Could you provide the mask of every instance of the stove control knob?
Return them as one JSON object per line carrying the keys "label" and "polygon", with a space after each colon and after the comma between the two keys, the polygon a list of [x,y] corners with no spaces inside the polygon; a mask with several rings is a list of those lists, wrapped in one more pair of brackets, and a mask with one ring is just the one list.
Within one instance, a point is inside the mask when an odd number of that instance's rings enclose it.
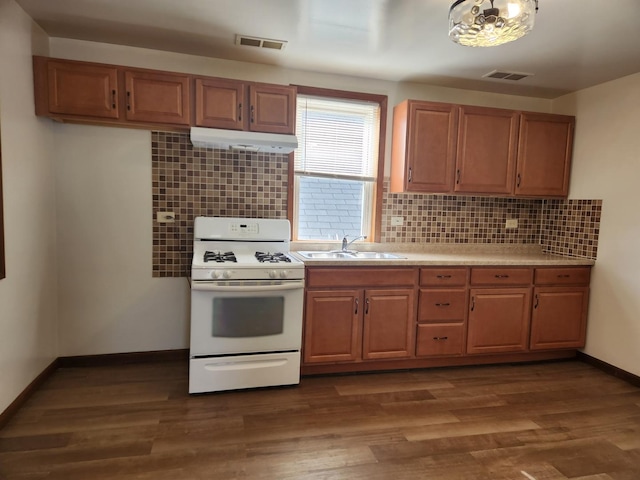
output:
{"label": "stove control knob", "polygon": [[231,278],[232,274],[232,272],[228,270],[226,270],[222,272],[222,278],[229,279],[227,278]]}
{"label": "stove control knob", "polygon": [[280,278],[282,278],[284,279],[288,277],[288,272],[287,270],[284,270],[280,271]]}
{"label": "stove control knob", "polygon": [[277,272],[276,270],[273,270],[269,271],[269,277],[273,279],[277,278],[278,276]]}
{"label": "stove control knob", "polygon": [[210,275],[212,279],[216,279],[220,278],[221,274],[221,272],[217,271],[212,271]]}

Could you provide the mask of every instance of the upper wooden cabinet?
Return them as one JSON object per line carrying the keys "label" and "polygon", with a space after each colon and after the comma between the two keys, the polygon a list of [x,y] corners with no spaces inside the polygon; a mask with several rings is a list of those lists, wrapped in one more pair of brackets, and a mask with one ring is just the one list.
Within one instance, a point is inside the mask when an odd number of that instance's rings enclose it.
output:
{"label": "upper wooden cabinet", "polygon": [[196,102],[196,126],[240,130],[246,130],[269,133],[295,134],[296,87],[244,82],[234,80],[214,78],[195,78]]}
{"label": "upper wooden cabinet", "polygon": [[126,119],[133,121],[186,125],[190,125],[190,78],[186,75],[167,73],[131,70],[124,72],[126,91]]}
{"label": "upper wooden cabinet", "polygon": [[250,97],[249,130],[258,132],[288,134],[295,134],[296,103],[296,88],[287,86],[260,84],[254,84],[249,86]]}
{"label": "upper wooden cabinet", "polygon": [[119,117],[118,98],[118,71],[116,67],[96,65],[64,61],[48,61],[40,57],[35,61],[36,79],[36,99],[41,100],[36,103],[37,114],[48,113],[78,115],[89,117],[115,119]]}
{"label": "upper wooden cabinet", "polygon": [[112,124],[124,126],[153,128],[157,126],[174,130],[185,130],[194,125],[206,127],[272,133],[295,134],[296,87],[275,85],[209,77],[197,77],[186,74],[34,56],[34,81],[36,104],[36,114],[64,121]]}
{"label": "upper wooden cabinet", "polygon": [[454,105],[413,101],[406,101],[394,108],[392,159],[391,192],[448,192],[452,190],[453,174],[455,166],[455,154],[458,107]]}
{"label": "upper wooden cabinet", "polygon": [[573,138],[574,117],[547,114],[527,113],[510,110],[407,100],[397,105],[394,110],[391,180],[390,192],[440,193],[535,197],[566,197],[568,191],[570,162]]}
{"label": "upper wooden cabinet", "polygon": [[515,194],[526,196],[551,196],[566,197],[568,192],[575,117],[545,114],[523,113],[520,118]]}
{"label": "upper wooden cabinet", "polygon": [[514,111],[477,107],[462,106],[460,110],[460,116],[457,141],[456,174],[454,191],[461,193],[510,194],[513,190],[515,167],[517,132],[519,113]]}
{"label": "upper wooden cabinet", "polygon": [[246,84],[234,80],[211,78],[196,78],[195,82],[196,108],[196,126],[237,130],[243,130],[245,122],[243,118],[243,112],[247,107],[245,99],[246,95]]}

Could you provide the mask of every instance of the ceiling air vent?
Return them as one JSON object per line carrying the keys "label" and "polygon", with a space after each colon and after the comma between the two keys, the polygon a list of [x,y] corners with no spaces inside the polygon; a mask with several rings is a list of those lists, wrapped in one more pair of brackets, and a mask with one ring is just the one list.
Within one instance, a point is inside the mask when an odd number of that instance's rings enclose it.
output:
{"label": "ceiling air vent", "polygon": [[535,75],[530,73],[517,72],[501,71],[495,70],[484,75],[483,74],[483,78],[491,78],[495,79],[506,80],[517,81],[530,76]]}
{"label": "ceiling air vent", "polygon": [[254,47],[271,49],[276,50],[283,50],[287,43],[287,41],[246,36],[237,34],[235,43],[238,45]]}

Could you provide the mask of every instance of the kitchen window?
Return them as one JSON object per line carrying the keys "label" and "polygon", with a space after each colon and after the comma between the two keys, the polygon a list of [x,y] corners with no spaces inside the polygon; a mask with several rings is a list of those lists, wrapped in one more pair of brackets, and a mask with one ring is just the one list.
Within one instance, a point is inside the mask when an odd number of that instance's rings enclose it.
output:
{"label": "kitchen window", "polygon": [[352,238],[365,234],[370,241],[378,239],[381,214],[384,141],[387,96],[303,87],[298,87],[296,129],[299,145],[294,154],[294,160],[290,166],[290,185],[294,185],[290,197],[290,209],[295,240],[335,240],[347,235]]}

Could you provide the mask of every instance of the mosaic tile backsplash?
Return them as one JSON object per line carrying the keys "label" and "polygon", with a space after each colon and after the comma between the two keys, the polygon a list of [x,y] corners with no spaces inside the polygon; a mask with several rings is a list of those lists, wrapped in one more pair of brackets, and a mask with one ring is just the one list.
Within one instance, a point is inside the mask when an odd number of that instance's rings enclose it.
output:
{"label": "mosaic tile backsplash", "polygon": [[[188,276],[191,264],[194,217],[199,216],[287,218],[288,155],[250,153],[194,148],[187,133],[152,132],[153,242],[153,277],[173,277]],[[386,180],[383,201],[381,243],[464,244],[540,244],[545,252],[596,259],[602,200],[539,200],[440,195],[400,194],[389,193]],[[175,223],[160,224],[155,221],[156,212],[171,211],[176,215]],[[506,219],[518,219],[518,229],[505,229]],[[393,215],[404,217],[403,226],[390,226]]]}
{"label": "mosaic tile backsplash", "polygon": [[602,207],[602,200],[575,200],[546,200],[543,206],[541,238],[540,243],[545,252],[563,255],[596,259]]}
{"label": "mosaic tile backsplash", "polygon": [[[193,225],[195,216],[255,217],[260,218],[287,218],[288,157],[284,155],[236,152],[197,148],[192,147],[188,134],[159,132],[152,132],[153,247],[153,277],[176,277],[188,275],[191,263],[193,240]],[[155,221],[156,212],[173,211],[176,216],[175,223],[159,223]]]}

